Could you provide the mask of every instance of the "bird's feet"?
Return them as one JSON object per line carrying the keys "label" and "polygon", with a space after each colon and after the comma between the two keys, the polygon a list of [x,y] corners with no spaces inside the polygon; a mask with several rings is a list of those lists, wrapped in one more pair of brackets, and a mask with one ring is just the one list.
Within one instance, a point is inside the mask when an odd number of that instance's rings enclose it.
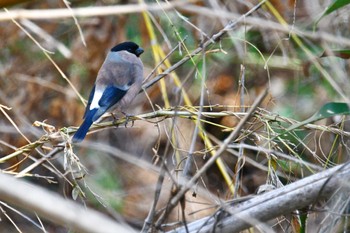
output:
{"label": "bird's feet", "polygon": [[129,121],[131,121],[131,127],[135,126],[134,125],[134,119],[129,119],[135,116],[132,114],[128,114],[124,112],[121,113],[124,114],[125,118],[126,118],[124,126],[126,127],[124,128],[126,128]]}
{"label": "bird's feet", "polygon": [[119,119],[120,118],[116,117],[116,115],[112,113],[110,113],[112,118],[113,118],[113,124],[117,129],[119,125],[119,122],[118,124]]}

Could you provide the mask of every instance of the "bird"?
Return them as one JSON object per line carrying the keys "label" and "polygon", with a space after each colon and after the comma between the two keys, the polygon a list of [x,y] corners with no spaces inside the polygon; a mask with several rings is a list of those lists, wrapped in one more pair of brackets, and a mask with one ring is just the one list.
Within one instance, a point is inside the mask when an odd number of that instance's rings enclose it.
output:
{"label": "bird", "polygon": [[127,41],[119,44],[110,49],[97,75],[95,83],[91,90],[83,118],[83,122],[75,133],[72,139],[72,143],[79,143],[84,139],[91,125],[98,120],[101,116],[107,112],[112,112],[115,110],[124,111],[140,91],[142,87],[143,77],[143,64],[139,56],[145,51],[137,44],[131,41]]}

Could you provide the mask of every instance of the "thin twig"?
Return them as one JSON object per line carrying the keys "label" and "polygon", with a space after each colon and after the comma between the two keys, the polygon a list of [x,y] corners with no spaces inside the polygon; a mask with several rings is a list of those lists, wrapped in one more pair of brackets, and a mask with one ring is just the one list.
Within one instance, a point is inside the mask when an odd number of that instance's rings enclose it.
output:
{"label": "thin twig", "polygon": [[[294,157],[278,151],[270,149],[267,149],[263,147],[259,146],[255,146],[239,143],[241,144],[233,144],[229,146],[229,148],[234,149],[239,149],[241,148],[265,153],[273,156],[282,158],[292,162],[298,164],[302,166],[311,167],[311,168],[316,170],[317,171],[321,171],[322,169],[322,167],[316,165],[306,161]],[[238,152],[237,155],[239,155]]]}
{"label": "thin twig", "polygon": [[44,232],[46,232],[42,226],[37,223],[29,217],[20,211],[4,202],[0,201],[0,205],[4,206],[15,213],[22,217],[22,218],[26,220]]}
{"label": "thin twig", "polygon": [[[164,64],[165,61],[178,49],[180,45],[180,43],[178,43],[163,59],[158,63],[160,64],[157,64],[144,80],[143,83],[147,82],[150,78],[158,69],[162,64]],[[184,42],[187,38],[186,36],[183,41]],[[143,90],[139,91],[142,92],[142,91]]]}
{"label": "thin twig", "polygon": [[[286,26],[279,23],[271,20],[267,20],[261,17],[257,17],[249,16],[244,19],[244,23],[255,27],[261,29],[278,31],[279,32],[283,32],[288,34],[292,32],[296,34],[301,37],[305,37],[310,39],[331,42],[329,43],[334,43],[339,45],[350,46],[350,42],[349,38],[343,37],[329,33],[320,31],[316,33],[313,31],[307,31],[296,27],[295,24]],[[176,7],[184,11],[215,18],[224,19],[228,19],[232,20],[236,19],[240,17],[240,15],[226,10],[214,9],[207,7],[193,4],[188,5]]]}
{"label": "thin twig", "polygon": [[74,13],[74,12],[70,6],[71,3],[69,1],[65,0],[63,0],[64,3],[71,14],[71,16],[74,20],[75,24],[76,25],[79,32],[79,34],[81,38],[83,44],[86,48],[86,43],[82,30],[76,17]]}
{"label": "thin twig", "polygon": [[[239,149],[239,155],[238,160],[236,166],[235,183],[235,187],[234,198],[237,198],[238,196],[238,192],[240,185],[240,176],[243,164],[243,158],[244,160],[243,153],[244,152],[243,147],[241,147]],[[240,103],[241,107],[240,111],[243,112],[244,112],[245,108],[244,107],[245,103],[244,101],[245,83],[245,68],[242,64],[241,66],[240,85],[239,85],[241,89],[240,96]],[[239,143],[244,144],[244,139]]]}
{"label": "thin twig", "polygon": [[23,19],[20,21],[23,26],[24,26],[32,32],[39,36],[52,48],[56,48],[64,57],[68,59],[72,57],[72,53],[71,52],[64,44],[57,40],[51,35],[36,24],[33,22],[27,19]]}
{"label": "thin twig", "polygon": [[159,228],[173,208],[178,204],[188,190],[193,187],[199,178],[207,171],[209,167],[215,163],[215,162],[221,155],[226,149],[231,142],[236,138],[237,138],[242,129],[245,124],[250,118],[266,96],[268,92],[267,87],[259,96],[254,103],[250,109],[244,117],[239,123],[236,127],[234,131],[226,138],[214,156],[212,156],[204,166],[200,169],[198,171],[187,183],[183,185],[181,189],[168,203],[167,207],[165,211],[156,223],[156,227]]}
{"label": "thin twig", "polygon": [[[13,18],[11,18],[13,23],[19,27],[37,46],[41,49],[44,54],[55,67],[65,81],[67,81],[67,82],[76,94],[81,100],[85,105],[84,99],[80,94],[72,83],[68,78],[57,64],[52,58],[49,54],[51,54],[53,53],[47,50],[43,47],[41,45],[30,33],[26,30]],[[6,13],[10,15],[11,17],[11,12],[6,9],[5,8]]]}
{"label": "thin twig", "polygon": [[158,201],[160,197],[160,194],[162,187],[165,175],[165,168],[166,164],[165,160],[162,159],[161,167],[160,168],[160,172],[156,186],[156,188],[153,202],[148,214],[144,222],[143,228],[142,228],[141,232],[143,233],[147,233],[153,224],[154,223],[154,219],[156,212],[156,208]]}
{"label": "thin twig", "polygon": [[158,75],[153,79],[143,85],[143,89],[146,89],[152,86],[167,75],[181,66],[193,57],[201,53],[203,49],[204,49],[220,40],[222,36],[224,36],[227,32],[231,30],[246,17],[250,15],[262,6],[266,1],[267,0],[264,0],[259,3],[246,13],[238,18],[238,19],[230,21],[224,28],[214,35],[199,47],[193,51],[190,55],[186,56],[169,68],[162,73]]}
{"label": "thin twig", "polygon": [[43,156],[43,157],[39,159],[29,166],[24,169],[15,176],[17,177],[22,177],[26,175],[28,173],[34,169],[38,166],[62,151],[63,151],[64,148],[62,147],[57,147],[51,151],[47,154]]}
{"label": "thin twig", "polygon": [[190,173],[192,169],[194,161],[193,158],[193,153],[195,149],[199,129],[201,122],[201,117],[203,109],[204,104],[205,88],[206,74],[205,51],[204,49],[202,54],[203,60],[202,68],[201,83],[201,91],[200,98],[199,109],[197,113],[197,119],[195,124],[195,128],[192,137],[192,139],[190,147],[186,161],[183,171],[183,175],[186,179],[190,179]]}

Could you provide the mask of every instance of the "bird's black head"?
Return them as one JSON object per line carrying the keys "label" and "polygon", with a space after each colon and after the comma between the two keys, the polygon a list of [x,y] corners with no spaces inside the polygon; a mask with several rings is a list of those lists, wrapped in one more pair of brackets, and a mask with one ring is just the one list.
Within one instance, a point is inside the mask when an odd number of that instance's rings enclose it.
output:
{"label": "bird's black head", "polygon": [[145,51],[135,43],[133,42],[124,42],[114,46],[111,50],[111,52],[126,51],[127,51],[137,56],[138,57]]}

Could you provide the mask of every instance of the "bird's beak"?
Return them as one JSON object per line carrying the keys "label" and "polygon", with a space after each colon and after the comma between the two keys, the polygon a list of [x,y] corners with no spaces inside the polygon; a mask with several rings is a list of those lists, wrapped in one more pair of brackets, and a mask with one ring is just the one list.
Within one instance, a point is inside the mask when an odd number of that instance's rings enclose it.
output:
{"label": "bird's beak", "polygon": [[139,48],[135,50],[137,51],[135,51],[138,58],[144,51],[143,48],[139,47]]}

